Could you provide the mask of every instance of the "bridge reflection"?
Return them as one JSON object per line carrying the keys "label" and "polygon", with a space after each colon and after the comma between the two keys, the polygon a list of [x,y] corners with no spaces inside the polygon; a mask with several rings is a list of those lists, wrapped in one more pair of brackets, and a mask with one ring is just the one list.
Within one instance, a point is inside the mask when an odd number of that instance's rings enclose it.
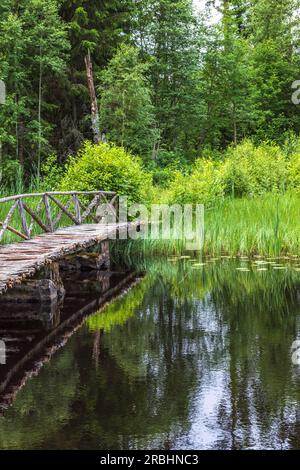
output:
{"label": "bridge reflection", "polygon": [[[64,260],[64,265],[57,271],[55,266],[51,268],[51,289],[45,288],[45,281],[49,288],[49,279],[34,279],[25,285],[19,286],[9,291],[9,296],[0,296],[0,339],[5,343],[6,363],[0,366],[0,410],[6,409],[13,401],[18,391],[30,377],[37,374],[40,369],[58,349],[62,347],[66,342],[84,322],[86,317],[98,311],[108,302],[139,279],[140,275],[134,272],[110,269],[105,271],[74,269],[74,259],[68,265]],[[38,289],[43,291],[43,296],[38,295]],[[52,276],[56,269],[55,280]],[[40,277],[45,277],[44,271]],[[52,292],[55,285],[56,292]]]}

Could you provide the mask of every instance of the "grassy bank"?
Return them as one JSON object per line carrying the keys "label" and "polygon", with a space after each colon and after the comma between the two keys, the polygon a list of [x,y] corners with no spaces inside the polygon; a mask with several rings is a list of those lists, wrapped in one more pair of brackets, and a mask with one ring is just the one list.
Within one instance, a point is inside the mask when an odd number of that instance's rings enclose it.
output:
{"label": "grassy bank", "polygon": [[[296,193],[287,193],[283,195],[270,194],[255,198],[227,199],[214,208],[205,211],[205,237],[203,253],[204,255],[257,256],[257,255],[275,257],[283,256],[290,257],[300,256],[300,196]],[[148,240],[129,241],[121,245],[120,249],[125,256],[159,256],[177,254],[183,254],[185,250],[185,242],[180,240]]]}
{"label": "grassy bank", "polygon": [[205,242],[204,249],[205,253],[213,254],[246,255],[287,256],[300,255],[300,195],[293,193],[287,193],[283,195],[275,195],[271,194],[251,199],[245,198],[241,199],[227,200],[214,209],[206,212],[205,231]]}

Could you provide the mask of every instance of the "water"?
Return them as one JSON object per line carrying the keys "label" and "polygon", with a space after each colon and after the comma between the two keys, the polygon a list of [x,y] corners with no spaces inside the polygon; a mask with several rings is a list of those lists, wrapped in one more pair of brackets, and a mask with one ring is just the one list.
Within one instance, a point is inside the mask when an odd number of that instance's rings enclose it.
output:
{"label": "water", "polygon": [[[300,274],[295,263],[283,269],[275,269],[277,261],[267,265],[217,260],[193,267],[194,261],[186,260],[148,263],[145,277],[123,297],[110,304],[101,312],[85,319],[84,315],[69,325],[69,331],[53,341],[57,346],[66,343],[58,349],[48,344],[47,363],[39,357],[40,368],[33,360],[35,372],[19,391],[20,383],[10,390],[2,404],[7,403],[0,419],[0,448],[5,449],[266,449],[300,449],[300,366],[293,364],[291,346],[300,335]],[[81,307],[73,294],[60,314],[62,319],[69,318]],[[92,292],[81,299],[82,305],[97,296]],[[82,326],[71,336],[72,331],[84,320]],[[20,371],[19,382],[25,382]]]}

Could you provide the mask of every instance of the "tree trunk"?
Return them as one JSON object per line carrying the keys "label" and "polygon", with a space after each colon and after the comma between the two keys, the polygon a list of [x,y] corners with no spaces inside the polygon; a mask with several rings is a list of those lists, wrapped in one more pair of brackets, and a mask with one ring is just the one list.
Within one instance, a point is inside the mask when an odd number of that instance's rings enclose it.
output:
{"label": "tree trunk", "polygon": [[19,128],[18,135],[19,133],[18,142],[18,159],[23,170],[24,168],[24,137],[25,131],[24,126],[24,122],[22,119],[19,124]]}
{"label": "tree trunk", "polygon": [[89,93],[91,102],[91,116],[93,135],[95,143],[100,143],[102,139],[101,140],[101,135],[99,125],[99,113],[97,99],[95,89],[93,73],[93,67],[91,59],[90,52],[85,56],[85,61],[87,77]]}

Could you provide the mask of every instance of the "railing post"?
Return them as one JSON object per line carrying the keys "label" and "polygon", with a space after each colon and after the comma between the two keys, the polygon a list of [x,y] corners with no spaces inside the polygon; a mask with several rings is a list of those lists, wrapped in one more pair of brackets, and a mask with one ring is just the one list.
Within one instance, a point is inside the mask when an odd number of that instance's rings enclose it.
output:
{"label": "railing post", "polygon": [[73,200],[75,209],[76,218],[80,224],[82,223],[81,212],[80,204],[79,202],[79,198],[78,194],[74,194],[73,196]]}
{"label": "railing post", "polygon": [[24,209],[23,202],[22,198],[20,198],[18,202],[19,207],[19,211],[21,220],[22,228],[25,234],[29,239],[30,237],[30,233],[27,222],[26,218],[26,214]]}
{"label": "railing post", "polygon": [[5,232],[9,227],[9,223],[12,216],[18,204],[18,199],[12,206],[9,211],[4,222],[0,222],[0,226],[2,227],[0,231],[0,242],[1,242],[5,233]]}
{"label": "railing post", "polygon": [[119,203],[120,202],[119,197],[118,195],[114,196],[116,197],[114,204],[114,206],[116,214],[116,223],[120,222],[119,221],[119,217],[120,213],[119,215],[120,210]]}

